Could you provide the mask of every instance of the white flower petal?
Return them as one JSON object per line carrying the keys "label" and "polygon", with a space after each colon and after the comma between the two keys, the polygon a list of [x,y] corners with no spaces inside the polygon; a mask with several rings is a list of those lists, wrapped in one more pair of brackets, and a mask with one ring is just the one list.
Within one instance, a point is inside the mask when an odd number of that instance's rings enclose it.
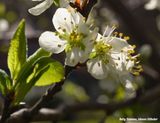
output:
{"label": "white flower petal", "polygon": [[83,41],[83,43],[85,46],[85,50],[80,52],[80,63],[84,63],[89,57],[89,56],[92,51],[94,46],[94,42],[97,34],[98,33],[94,31],[89,34],[88,35]]}
{"label": "white flower petal", "polygon": [[82,33],[88,35],[90,30],[89,29],[88,25],[84,23],[80,23],[78,26],[77,32]]}
{"label": "white flower petal", "polygon": [[110,37],[115,29],[115,27],[111,27],[107,26],[103,34],[104,37]]}
{"label": "white flower petal", "polygon": [[85,41],[88,41],[86,42],[87,44],[85,45],[89,46],[87,45],[93,44],[97,37],[98,37],[98,32],[97,34],[98,30],[96,27],[93,31],[89,31],[88,33],[90,34],[87,34],[87,38],[85,38]]}
{"label": "white flower petal", "polygon": [[102,35],[98,33],[97,35],[96,42],[102,41],[106,39],[102,36]]}
{"label": "white flower petal", "polygon": [[83,51],[79,51],[79,57],[80,57],[79,61],[80,63],[84,63],[88,58],[89,56],[89,52]]}
{"label": "white flower petal", "polygon": [[54,15],[52,21],[55,28],[59,33],[64,33],[64,29],[67,33],[71,33],[74,25],[74,21],[70,12],[68,12],[70,11],[64,8],[61,8],[57,9],[57,10]]}
{"label": "white flower petal", "polygon": [[69,0],[59,0],[60,7],[64,8],[68,8],[70,5],[69,4]]}
{"label": "white flower petal", "polygon": [[158,1],[160,0],[150,0],[146,5],[145,3],[145,8],[148,10],[152,10],[156,8],[158,5]]}
{"label": "white flower petal", "polygon": [[52,52],[57,54],[61,52],[65,49],[66,45],[66,41],[62,40],[57,36],[56,37],[55,33],[47,31],[43,33],[42,33],[40,37],[39,38],[39,43],[41,47],[47,51]]}
{"label": "white flower petal", "polygon": [[78,64],[79,60],[79,52],[78,48],[73,48],[72,51],[66,53],[66,55],[65,64],[69,66],[74,66]]}
{"label": "white flower petal", "polygon": [[118,71],[123,71],[123,69],[126,63],[126,59],[124,54],[122,53],[111,53],[110,56],[111,54],[112,63]]}
{"label": "white flower petal", "polygon": [[9,25],[8,21],[4,19],[0,19],[0,33],[3,32],[7,31],[9,27]]}
{"label": "white flower petal", "polygon": [[30,14],[31,12],[31,14],[36,16],[39,15],[49,8],[53,3],[53,0],[47,0],[43,1],[43,2],[28,10]]}
{"label": "white flower petal", "polygon": [[78,12],[74,9],[70,9],[71,14],[74,21],[74,24],[77,25],[84,23],[84,17]]}
{"label": "white flower petal", "polygon": [[89,34],[88,35],[83,41],[83,43],[85,46],[85,50],[84,51],[80,51],[79,55],[80,57],[80,63],[84,63],[88,58],[90,54],[93,49],[94,43],[94,41],[96,37],[97,33],[93,31],[94,32],[92,32]]}
{"label": "white flower petal", "polygon": [[99,79],[103,79],[107,77],[108,75],[108,70],[107,66],[104,65],[103,62],[96,59],[92,59],[94,60],[89,60],[87,63],[88,71],[94,78]]}
{"label": "white flower petal", "polygon": [[134,61],[129,60],[126,64],[126,70],[129,70],[134,67],[135,64]]}
{"label": "white flower petal", "polygon": [[135,61],[127,60],[128,58],[126,54],[124,53],[117,53],[115,54],[116,53],[111,54],[112,59],[112,61],[113,59],[112,64],[116,64],[115,65],[116,70],[124,74],[125,73],[129,73],[129,70],[134,67],[135,63],[133,62]]}
{"label": "white flower petal", "polygon": [[128,42],[123,39],[115,37],[111,37],[113,38],[111,40],[107,40],[106,38],[108,44],[112,46],[112,50],[115,51],[121,52],[122,49],[126,47],[127,47],[131,46],[127,43]]}
{"label": "white flower petal", "polygon": [[127,82],[132,82],[133,80],[133,76],[128,72],[129,73],[125,73],[119,72],[118,75],[118,80],[116,81],[119,81],[124,84]]}
{"label": "white flower petal", "polygon": [[93,48],[93,40],[92,43],[89,39],[87,43],[87,40],[85,43],[84,41],[85,49],[84,51],[82,50],[79,51],[79,55],[80,59],[79,59],[81,64],[82,63],[83,63],[88,59],[91,52]]}

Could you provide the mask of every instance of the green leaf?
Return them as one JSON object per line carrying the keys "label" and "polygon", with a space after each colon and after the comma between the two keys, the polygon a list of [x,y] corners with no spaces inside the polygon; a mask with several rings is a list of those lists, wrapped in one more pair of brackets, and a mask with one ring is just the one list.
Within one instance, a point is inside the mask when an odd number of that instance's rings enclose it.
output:
{"label": "green leaf", "polygon": [[44,86],[52,84],[56,82],[57,82],[61,81],[64,77],[64,68],[61,63],[54,60],[50,58],[43,58],[45,59],[40,59],[42,60],[38,62],[38,65],[40,69],[39,71],[47,66],[49,67],[47,71],[44,72],[46,73],[43,73],[41,77],[37,80],[36,85],[37,86]]}
{"label": "green leaf", "polygon": [[96,58],[97,54],[96,52],[92,52],[89,57],[91,59]]}
{"label": "green leaf", "polygon": [[33,80],[38,79],[38,75],[37,78],[32,79],[32,81],[32,82],[28,83],[27,82],[27,78],[32,74],[34,69],[35,69],[35,63],[40,59],[44,57],[48,57],[52,54],[46,51],[41,48],[39,48],[35,53],[28,58],[26,62],[23,66],[18,75],[17,80],[14,86],[15,93],[16,97],[13,103],[13,104],[17,104],[24,99],[25,96],[32,87],[34,86],[35,82],[34,80],[33,82]]}
{"label": "green leaf", "polygon": [[11,42],[8,54],[8,67],[10,71],[11,75],[11,78],[14,80],[16,80],[18,74],[23,65],[26,61],[26,52],[27,52],[26,48],[27,50],[26,46],[27,48],[25,33],[25,20],[22,20],[19,24],[17,29],[11,41]]}
{"label": "green leaf", "polygon": [[21,80],[23,81],[19,83],[21,84],[18,84],[15,90],[16,90],[16,99],[14,103],[17,104],[24,99],[24,98],[28,92],[35,84],[35,83],[39,83],[36,85],[41,86],[48,85],[53,83],[56,82],[60,81],[64,76],[64,70],[62,65],[58,62],[48,57],[43,57],[39,59],[31,65],[30,70],[26,70],[28,71],[27,75],[29,76],[24,76],[26,77]]}
{"label": "green leaf", "polygon": [[117,88],[117,89],[116,93],[114,98],[115,98],[116,101],[119,101],[124,100],[125,96],[125,92],[124,87],[120,86]]}
{"label": "green leaf", "polygon": [[9,77],[6,72],[0,69],[0,92],[5,96],[11,88],[11,82]]}
{"label": "green leaf", "polygon": [[35,53],[28,58],[26,63],[25,63],[23,67],[20,71],[18,75],[17,80],[14,86],[15,89],[19,87],[18,86],[26,80],[27,77],[28,79],[28,77],[32,72],[33,66],[37,60],[41,59],[40,58],[48,56],[48,57],[52,54],[46,51],[41,48],[39,48]]}
{"label": "green leaf", "polygon": [[40,71],[37,75],[32,76],[32,77],[28,83],[27,80],[24,82],[20,84],[22,85],[18,86],[18,87],[16,91],[15,97],[16,97],[13,103],[15,104],[19,104],[19,102],[21,102],[29,91],[34,85],[36,82],[48,68],[49,67],[45,67],[44,69]]}
{"label": "green leaf", "polygon": [[89,98],[84,89],[83,87],[82,89],[82,87],[78,85],[73,82],[67,81],[65,85],[63,86],[63,90],[64,94],[63,94],[65,97],[66,100],[68,97],[69,101],[71,98],[71,100],[75,99],[77,101],[81,102],[85,102],[89,100]]}
{"label": "green leaf", "polygon": [[55,5],[58,6],[59,6],[60,2],[59,4],[59,0],[53,0]]}

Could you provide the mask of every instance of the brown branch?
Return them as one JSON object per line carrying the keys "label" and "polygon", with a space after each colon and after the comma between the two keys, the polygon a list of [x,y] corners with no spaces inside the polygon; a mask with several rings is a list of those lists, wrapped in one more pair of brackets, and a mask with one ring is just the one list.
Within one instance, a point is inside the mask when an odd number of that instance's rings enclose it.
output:
{"label": "brown branch", "polygon": [[34,116],[35,115],[37,114],[42,107],[46,106],[48,102],[52,100],[53,96],[60,91],[61,91],[62,87],[62,84],[63,86],[65,80],[61,80],[63,81],[57,83],[52,87],[47,90],[46,94],[44,94],[34,106],[29,109],[25,111],[24,112],[23,116],[26,121],[30,121]]}
{"label": "brown branch", "polygon": [[[65,115],[71,114],[75,114],[76,112],[85,111],[89,110],[90,111],[102,110],[108,113],[106,114],[109,115],[118,110],[123,108],[128,107],[134,104],[138,103],[142,105],[149,103],[152,101],[154,101],[158,98],[160,97],[160,85],[152,89],[147,91],[147,92],[142,95],[137,96],[127,100],[120,102],[112,102],[107,104],[95,103],[91,102],[85,103],[73,104],[75,105],[62,106],[56,109],[44,109],[44,108],[40,110],[37,113],[33,118],[32,121],[41,121],[52,120],[50,121],[62,119]],[[12,114],[10,118],[8,119],[7,123],[25,123],[25,121],[24,117],[23,117],[25,113],[23,113],[29,110],[27,109],[22,109]]]}

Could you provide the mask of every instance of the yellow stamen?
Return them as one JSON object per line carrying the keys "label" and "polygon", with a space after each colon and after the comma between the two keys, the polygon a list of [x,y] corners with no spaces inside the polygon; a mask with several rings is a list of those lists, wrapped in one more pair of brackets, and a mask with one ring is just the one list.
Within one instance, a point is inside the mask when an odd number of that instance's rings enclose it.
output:
{"label": "yellow stamen", "polygon": [[123,34],[124,33],[119,33],[119,37],[122,38]]}
{"label": "yellow stamen", "polygon": [[129,36],[125,36],[124,39],[125,40],[127,41],[131,39],[130,38]]}

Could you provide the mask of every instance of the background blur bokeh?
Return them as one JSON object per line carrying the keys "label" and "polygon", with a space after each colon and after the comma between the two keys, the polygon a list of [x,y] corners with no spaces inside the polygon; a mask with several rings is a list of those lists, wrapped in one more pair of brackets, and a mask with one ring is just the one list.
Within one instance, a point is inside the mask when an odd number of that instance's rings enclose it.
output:
{"label": "background blur bokeh", "polygon": [[[111,80],[99,81],[94,79],[86,72],[86,68],[82,68],[75,71],[71,74],[68,80],[64,83],[63,89],[60,93],[56,95],[56,99],[49,103],[48,107],[54,108],[58,105],[67,104],[72,104],[82,102],[91,102],[108,103],[114,101],[122,101],[131,98],[135,96],[137,89],[142,95],[158,86],[160,91],[160,10],[158,5],[148,10],[147,5],[151,1],[147,0],[98,0],[98,4],[96,6],[93,10],[89,18],[94,22],[95,26],[99,26],[101,34],[107,25],[118,25],[117,32],[122,32],[126,35],[130,37],[129,44],[136,44],[136,51],[141,54],[141,63],[143,66],[144,72],[139,76],[134,78],[134,86],[129,85],[122,85],[122,83],[118,83]],[[29,55],[39,48],[38,42],[38,38],[40,34],[44,31],[49,30],[54,31],[54,28],[52,24],[52,17],[54,13],[57,8],[54,5],[45,12],[39,16],[33,16],[28,13],[28,9],[32,7],[38,3],[28,0],[0,0],[0,68],[8,71],[7,66],[7,53],[10,40],[14,32],[19,21],[23,18],[25,18],[27,24],[26,29],[26,33],[28,40],[28,45]],[[107,116],[104,111],[86,111],[80,112],[66,117],[59,123],[124,123],[119,120],[120,117],[145,117],[160,118],[160,93],[154,100],[150,99],[150,100],[142,104],[136,103],[128,107],[120,109]],[[34,87],[26,97],[25,100],[28,106],[33,105],[38,98],[43,94],[48,87]],[[55,55],[53,57],[59,60],[62,62],[64,59],[64,54],[59,55],[61,56]],[[130,121],[125,123],[131,123]],[[146,123],[142,121],[141,123]],[[160,4],[158,1],[157,4]]]}

